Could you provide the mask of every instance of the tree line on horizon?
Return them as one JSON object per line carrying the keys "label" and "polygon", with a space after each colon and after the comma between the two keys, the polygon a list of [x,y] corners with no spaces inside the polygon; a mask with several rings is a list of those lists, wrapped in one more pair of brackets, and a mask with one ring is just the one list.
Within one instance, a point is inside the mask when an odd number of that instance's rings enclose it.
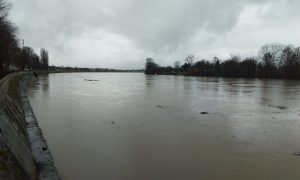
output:
{"label": "tree line on horizon", "polygon": [[39,70],[48,70],[49,60],[48,51],[43,48],[41,48],[39,55],[34,52],[33,48],[26,46],[22,45],[22,48],[19,44],[19,40],[16,35],[17,27],[8,19],[8,15],[11,5],[4,0],[0,0],[0,72],[5,72],[13,70],[22,70],[26,69]]}
{"label": "tree line on horizon", "polygon": [[91,68],[79,67],[61,66],[55,66],[53,65],[48,67],[49,71],[56,72],[144,72],[144,69],[122,69],[104,68]]}
{"label": "tree line on horizon", "polygon": [[176,61],[173,66],[160,66],[155,62],[153,58],[147,58],[145,65],[145,74],[155,74],[162,75],[160,74],[184,75],[201,76],[224,77],[231,77],[254,78],[275,78],[296,79],[300,79],[300,47],[296,47],[296,48],[292,45],[284,45],[276,43],[272,43],[263,45],[260,50],[257,57],[249,57],[242,59],[241,57],[233,55],[229,58],[225,60],[215,57],[211,60],[202,60],[194,62],[195,58],[195,55],[190,55],[185,58],[182,66],[180,61]]}

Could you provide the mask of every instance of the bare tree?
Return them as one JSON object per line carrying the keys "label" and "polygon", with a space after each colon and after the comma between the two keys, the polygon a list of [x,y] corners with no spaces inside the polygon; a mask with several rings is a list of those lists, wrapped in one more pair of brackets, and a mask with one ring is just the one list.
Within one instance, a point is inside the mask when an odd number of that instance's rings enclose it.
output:
{"label": "bare tree", "polygon": [[181,64],[180,61],[176,61],[174,64],[174,68],[176,72],[179,72]]}
{"label": "bare tree", "polygon": [[148,58],[146,59],[145,68],[145,74],[154,74],[158,73],[158,68],[159,68],[157,64],[155,63],[153,58]]}
{"label": "bare tree", "polygon": [[187,69],[188,72],[191,72],[192,67],[194,60],[195,56],[194,58],[194,55],[190,55],[186,57],[185,60],[184,59]]}
{"label": "bare tree", "polygon": [[7,17],[8,13],[9,9],[10,11],[11,5],[10,3],[6,3],[4,0],[0,0],[0,19],[3,19]]}
{"label": "bare tree", "polygon": [[49,62],[49,60],[48,51],[47,51],[43,48],[41,48],[40,53],[40,59],[42,63],[42,66],[44,70],[48,70]]}
{"label": "bare tree", "polygon": [[283,51],[281,57],[281,64],[280,69],[282,74],[284,78],[293,79],[295,79],[299,77],[299,59],[298,52],[296,52],[295,48],[294,48],[291,46],[287,46]]}
{"label": "bare tree", "polygon": [[[280,66],[281,53],[285,47],[284,45],[276,43],[270,43],[262,46],[259,52],[259,59],[263,61],[263,63],[267,64],[271,66],[276,66],[276,67]],[[270,58],[266,59],[266,54],[269,54]],[[267,60],[269,61],[264,61]]]}
{"label": "bare tree", "polygon": [[15,34],[16,30],[16,27],[8,20],[7,19],[8,12],[11,6],[11,5],[7,3],[3,0],[0,0],[0,71],[8,70],[9,65],[12,63],[17,51],[18,51],[18,42]]}
{"label": "bare tree", "polygon": [[184,61],[186,61],[184,62],[190,65],[192,65],[194,61],[194,57],[195,59],[194,55],[190,55],[186,57]]}

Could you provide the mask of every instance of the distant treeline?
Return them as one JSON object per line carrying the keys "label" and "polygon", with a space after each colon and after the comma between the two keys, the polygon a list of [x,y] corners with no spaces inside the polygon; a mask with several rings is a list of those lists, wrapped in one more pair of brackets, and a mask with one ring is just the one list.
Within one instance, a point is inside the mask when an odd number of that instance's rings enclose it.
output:
{"label": "distant treeline", "polygon": [[75,67],[53,66],[49,66],[49,71],[52,72],[144,72],[144,70],[134,69],[123,70],[117,69],[101,68],[83,68]]}
{"label": "distant treeline", "polygon": [[48,70],[49,59],[48,52],[42,47],[40,51],[40,55],[36,54],[31,47],[24,46],[24,41],[22,47],[20,47],[18,37],[17,39],[16,33],[17,29],[15,25],[8,19],[8,13],[12,5],[3,0],[0,0],[0,73],[2,73],[13,70],[35,69],[41,69]]}
{"label": "distant treeline", "polygon": [[222,60],[216,57],[211,60],[203,60],[194,62],[195,57],[192,55],[188,56],[184,59],[184,63],[185,64],[181,65],[180,61],[176,61],[173,67],[171,66],[163,67],[156,64],[152,58],[147,58],[145,66],[145,74],[180,74],[184,75],[205,76],[228,77],[260,78],[277,78],[296,79],[300,79],[300,47],[295,48],[294,46],[290,45],[284,45],[273,43],[275,44],[267,44],[262,46],[257,57],[250,57],[242,59],[238,56],[233,56],[226,60]]}

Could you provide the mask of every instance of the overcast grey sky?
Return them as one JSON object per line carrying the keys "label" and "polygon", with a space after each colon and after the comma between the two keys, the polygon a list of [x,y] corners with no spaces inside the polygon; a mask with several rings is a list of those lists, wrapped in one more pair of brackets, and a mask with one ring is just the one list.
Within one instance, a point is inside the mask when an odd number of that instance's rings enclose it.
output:
{"label": "overcast grey sky", "polygon": [[215,56],[226,58],[233,54],[244,56],[252,56],[256,55],[261,45],[270,42],[299,45],[300,39],[300,14],[299,10],[300,0],[8,0],[14,5],[10,15],[12,20],[19,28],[18,37],[25,40],[25,44],[32,47],[37,51],[42,47],[46,48],[50,54],[50,64],[86,67],[131,68],[144,68],[145,57],[153,57],[158,64],[165,65],[173,65],[176,60],[183,60],[188,54],[194,54],[197,60],[204,58],[211,59]]}

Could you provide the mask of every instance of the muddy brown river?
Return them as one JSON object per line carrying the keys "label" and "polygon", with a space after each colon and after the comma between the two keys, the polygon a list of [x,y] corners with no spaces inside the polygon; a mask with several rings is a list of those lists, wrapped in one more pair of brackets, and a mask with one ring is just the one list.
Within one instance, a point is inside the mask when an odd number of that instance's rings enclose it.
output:
{"label": "muddy brown river", "polygon": [[141,73],[62,73],[41,76],[32,84],[28,91],[29,99],[50,148],[60,175],[66,180],[197,180],[201,179],[224,180],[300,180],[300,156],[294,155],[300,152],[300,81],[272,80],[238,79],[173,76],[148,76]]}

